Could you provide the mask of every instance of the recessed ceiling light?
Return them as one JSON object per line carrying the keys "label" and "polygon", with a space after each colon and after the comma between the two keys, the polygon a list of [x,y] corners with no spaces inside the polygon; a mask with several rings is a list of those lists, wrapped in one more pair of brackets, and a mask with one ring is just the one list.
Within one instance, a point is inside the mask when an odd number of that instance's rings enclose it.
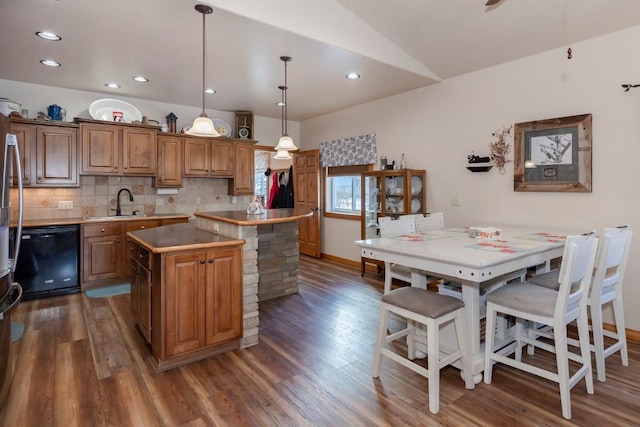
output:
{"label": "recessed ceiling light", "polygon": [[119,84],[115,83],[105,83],[105,87],[112,89],[119,89],[121,86]]}
{"label": "recessed ceiling light", "polygon": [[142,76],[136,76],[132,77],[134,81],[141,82],[147,82],[149,81],[146,77]]}
{"label": "recessed ceiling light", "polygon": [[49,32],[43,31],[39,31],[35,33],[38,37],[51,41],[60,41],[61,37],[56,34]]}
{"label": "recessed ceiling light", "polygon": [[359,77],[361,76],[357,73],[351,72],[353,73],[348,73],[346,76],[347,79],[351,79],[352,80],[361,78]]}
{"label": "recessed ceiling light", "polygon": [[209,94],[215,94],[216,92],[216,90],[208,88],[204,90],[204,93]]}
{"label": "recessed ceiling light", "polygon": [[41,60],[40,63],[47,66],[54,67],[59,67],[62,65],[56,61],[48,59],[46,60]]}

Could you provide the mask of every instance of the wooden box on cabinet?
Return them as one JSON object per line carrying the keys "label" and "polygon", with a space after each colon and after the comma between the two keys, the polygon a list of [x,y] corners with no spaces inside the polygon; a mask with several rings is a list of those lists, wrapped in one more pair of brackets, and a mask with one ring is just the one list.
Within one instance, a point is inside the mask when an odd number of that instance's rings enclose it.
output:
{"label": "wooden box on cabinet", "polygon": [[236,121],[236,133],[235,137],[241,139],[254,139],[253,113],[249,111],[235,111]]}
{"label": "wooden box on cabinet", "polygon": [[80,122],[80,129],[82,140],[82,163],[81,170],[82,174],[103,175],[129,175],[142,176],[155,175],[157,164],[156,158],[157,154],[157,128],[152,126],[115,124],[79,119],[75,119]]}
{"label": "wooden box on cabinet", "polygon": [[[72,124],[44,124],[32,121],[11,122],[11,132],[16,134],[21,157],[22,175],[21,179],[24,186],[43,187],[74,187],[79,185],[77,162],[77,126]],[[17,169],[14,164],[11,177],[14,187],[18,183]]]}
{"label": "wooden box on cabinet", "polygon": [[[361,213],[361,238],[365,239],[379,237],[378,217],[397,216],[409,214],[426,214],[426,170],[403,169],[396,170],[371,171],[363,173],[361,183],[362,208]],[[378,267],[378,272],[383,264],[370,258],[361,257],[361,273],[364,274],[367,263],[374,264]]]}

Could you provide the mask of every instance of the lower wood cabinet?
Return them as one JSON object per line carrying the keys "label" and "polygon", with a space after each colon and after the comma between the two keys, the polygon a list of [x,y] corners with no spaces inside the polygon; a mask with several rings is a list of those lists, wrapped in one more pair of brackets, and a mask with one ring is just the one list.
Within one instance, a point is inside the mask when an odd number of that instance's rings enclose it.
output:
{"label": "lower wood cabinet", "polygon": [[118,284],[127,283],[132,276],[132,272],[130,260],[130,241],[126,236],[126,232],[157,227],[163,225],[168,225],[180,222],[187,222],[189,218],[178,218],[164,219],[151,218],[147,219],[124,221],[111,220],[107,222],[86,223],[81,226],[82,244],[82,290]]}

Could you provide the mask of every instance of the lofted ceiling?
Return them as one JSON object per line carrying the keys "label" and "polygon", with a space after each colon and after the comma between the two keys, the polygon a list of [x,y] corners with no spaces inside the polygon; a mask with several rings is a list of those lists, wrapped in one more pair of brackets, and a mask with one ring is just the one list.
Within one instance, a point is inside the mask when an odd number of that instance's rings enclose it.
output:
{"label": "lofted ceiling", "polygon": [[[506,0],[487,8],[484,0],[215,0],[114,0],[97,2],[84,0],[0,0],[0,79],[11,80],[102,93],[107,97],[129,97],[200,107],[202,88],[202,16],[193,9],[196,3],[204,3],[214,7],[214,14],[206,16],[207,44],[206,86],[216,89],[217,93],[206,97],[206,108],[226,111],[249,110],[260,116],[280,118],[280,108],[274,104],[280,99],[279,85],[283,84],[283,64],[278,58],[284,54],[293,57],[288,69],[289,120],[303,120],[429,85],[467,73],[530,55],[640,24],[640,0]],[[34,36],[40,29],[62,35],[62,41],[48,42]],[[48,58],[60,61],[62,68],[43,67],[38,61]],[[123,87],[117,90],[106,89],[104,83],[116,81]],[[136,74],[150,78],[149,83],[136,83],[132,79]],[[347,80],[344,75],[353,71],[363,76],[358,80]]]}

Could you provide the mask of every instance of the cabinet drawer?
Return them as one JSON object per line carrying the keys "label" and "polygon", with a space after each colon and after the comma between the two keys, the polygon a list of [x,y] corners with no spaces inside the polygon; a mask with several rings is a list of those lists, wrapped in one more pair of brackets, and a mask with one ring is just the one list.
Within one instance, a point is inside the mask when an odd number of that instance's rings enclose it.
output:
{"label": "cabinet drawer", "polygon": [[96,224],[87,224],[83,225],[83,236],[86,237],[109,236],[116,236],[122,234],[122,228],[121,223],[100,223]]}
{"label": "cabinet drawer", "polygon": [[136,221],[130,221],[125,223],[126,231],[127,232],[157,227],[161,225],[161,220],[140,220]]}

